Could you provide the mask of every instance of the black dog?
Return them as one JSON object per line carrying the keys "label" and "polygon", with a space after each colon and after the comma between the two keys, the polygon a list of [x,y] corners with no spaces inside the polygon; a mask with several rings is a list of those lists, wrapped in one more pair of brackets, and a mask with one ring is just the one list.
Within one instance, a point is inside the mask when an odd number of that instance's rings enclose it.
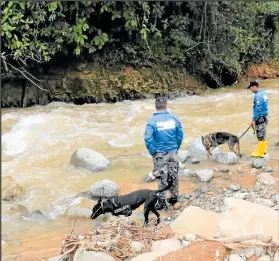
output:
{"label": "black dog", "polygon": [[93,208],[92,212],[91,219],[95,219],[102,214],[111,213],[116,216],[120,215],[129,216],[131,215],[133,210],[137,208],[145,202],[144,209],[145,225],[149,223],[149,219],[148,218],[150,210],[156,215],[157,219],[157,224],[161,223],[160,222],[160,214],[156,211],[155,205],[158,199],[157,193],[167,190],[172,186],[173,179],[171,175],[168,180],[168,184],[165,188],[158,190],[151,190],[147,189],[139,190],[133,192],[122,196],[118,196],[108,200],[104,201],[100,198],[97,203]]}
{"label": "black dog", "polygon": [[203,137],[202,135],[202,142],[204,146],[210,155],[212,156],[210,149],[210,148],[214,148],[213,149],[222,144],[227,143],[228,143],[229,149],[235,153],[237,155],[241,157],[240,150],[239,142],[239,138],[236,136],[232,134],[225,132],[215,132],[217,133],[212,133],[205,136]]}

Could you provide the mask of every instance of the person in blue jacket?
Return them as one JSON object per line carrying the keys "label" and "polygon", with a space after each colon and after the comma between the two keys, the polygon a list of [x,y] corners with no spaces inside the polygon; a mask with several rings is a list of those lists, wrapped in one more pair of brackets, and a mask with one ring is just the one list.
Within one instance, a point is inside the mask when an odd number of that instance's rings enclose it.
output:
{"label": "person in blue jacket", "polygon": [[[179,164],[177,154],[183,139],[183,129],[180,120],[174,115],[167,110],[167,99],[164,97],[158,97],[155,101],[155,107],[157,111],[152,116],[147,122],[144,139],[146,147],[153,158],[154,167],[153,174],[157,180],[159,189],[163,188],[168,185],[168,178],[171,174],[173,178],[173,183],[169,190],[173,194],[168,200],[169,203],[173,205],[178,202],[179,192],[179,185],[178,176]],[[158,194],[158,201],[156,205],[156,210],[167,209],[166,198],[166,191]]]}
{"label": "person in blue jacket", "polygon": [[266,130],[268,122],[268,98],[267,93],[259,88],[259,84],[257,81],[254,81],[250,82],[247,88],[251,90],[255,95],[254,94],[253,107],[253,116],[252,120],[250,124],[255,129],[258,141],[258,147],[257,151],[253,152],[250,156],[257,157],[263,157],[266,152],[267,147],[266,136]]}

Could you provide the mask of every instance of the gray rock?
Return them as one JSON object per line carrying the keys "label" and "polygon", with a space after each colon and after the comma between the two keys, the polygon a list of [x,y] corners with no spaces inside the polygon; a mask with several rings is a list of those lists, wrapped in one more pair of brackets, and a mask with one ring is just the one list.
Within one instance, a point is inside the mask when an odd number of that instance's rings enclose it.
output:
{"label": "gray rock", "polygon": [[271,259],[269,255],[266,255],[262,256],[258,259],[256,260],[259,261],[270,261]]}
{"label": "gray rock", "polygon": [[212,179],[213,175],[213,171],[208,169],[200,169],[202,170],[197,170],[196,173],[196,175],[199,181],[204,183],[208,182]]}
{"label": "gray rock", "polygon": [[83,168],[92,172],[97,172],[105,169],[111,166],[112,165],[110,161],[105,157],[99,153],[95,151],[88,148],[80,148],[74,152],[71,158],[71,159],[70,163],[76,167],[81,168]]}
{"label": "gray rock", "polygon": [[66,261],[67,257],[62,258],[61,259],[62,255],[58,256],[57,256],[49,258],[48,261]]}
{"label": "gray rock", "polygon": [[114,258],[110,255],[104,252],[98,251],[83,251],[79,249],[75,252],[75,254],[73,260],[74,261],[110,261],[115,261],[115,258]]}
{"label": "gray rock", "polygon": [[191,242],[183,240],[182,241],[183,247],[187,247],[191,245]]}
{"label": "gray rock", "polygon": [[199,159],[195,158],[192,158],[191,160],[191,164],[199,164],[200,163]]}
{"label": "gray rock", "polygon": [[40,210],[36,210],[31,212],[30,212],[27,214],[23,216],[23,219],[27,221],[37,222],[46,221],[47,219],[46,215],[45,217],[44,215]]}
{"label": "gray rock", "polygon": [[143,179],[144,181],[144,182],[148,183],[153,181],[157,178],[153,175],[153,172],[149,172],[151,173],[146,174]]}
{"label": "gray rock", "polygon": [[178,160],[183,163],[184,163],[189,159],[190,155],[190,153],[188,151],[184,150],[179,150],[177,156],[178,154]]}
{"label": "gray rock", "polygon": [[221,164],[237,164],[238,162],[238,158],[236,154],[232,152],[213,151],[212,152],[212,156],[215,161]]}
{"label": "gray rock", "polygon": [[265,252],[264,248],[260,247],[256,247],[255,249],[254,247],[255,253],[255,255],[258,257],[262,256],[266,254],[266,250]]}
{"label": "gray rock", "polygon": [[191,156],[191,157],[195,157],[199,160],[206,160],[207,158],[207,154],[208,154],[204,146],[203,146],[201,138],[198,138],[193,142],[188,150]]}
{"label": "gray rock", "polygon": [[179,172],[179,176],[188,178],[193,177],[196,175],[196,171],[189,169],[185,169]]}
{"label": "gray rock", "polygon": [[252,161],[252,167],[258,169],[263,168],[265,167],[265,163],[263,158],[254,158]]}
{"label": "gray rock", "polygon": [[246,199],[248,195],[248,193],[243,192],[245,193],[238,192],[234,194],[234,198],[241,199]]}
{"label": "gray rock", "polygon": [[263,173],[257,176],[257,181],[265,185],[274,185],[276,182],[274,177],[273,177],[268,173]]}
{"label": "gray rock", "polygon": [[2,200],[7,201],[13,200],[19,197],[19,196],[22,192],[23,191],[16,181],[10,176],[6,176],[2,177],[2,186],[1,190],[2,194]]}
{"label": "gray rock", "polygon": [[228,190],[229,189],[234,192],[235,191],[239,191],[241,187],[239,184],[232,184],[228,186]]}
{"label": "gray rock", "polygon": [[261,198],[257,198],[255,201],[255,203],[256,203],[269,207],[273,207],[274,205],[273,201],[268,199]]}
{"label": "gray rock", "polygon": [[264,157],[264,161],[269,161],[273,158],[268,154],[265,154]]}
{"label": "gray rock", "polygon": [[274,171],[273,168],[267,166],[263,168],[263,171],[266,172],[273,172]]}
{"label": "gray rock", "polygon": [[93,198],[103,197],[106,198],[110,198],[114,197],[118,194],[119,190],[119,186],[115,182],[108,180],[103,180],[91,185],[90,190],[91,194]]}

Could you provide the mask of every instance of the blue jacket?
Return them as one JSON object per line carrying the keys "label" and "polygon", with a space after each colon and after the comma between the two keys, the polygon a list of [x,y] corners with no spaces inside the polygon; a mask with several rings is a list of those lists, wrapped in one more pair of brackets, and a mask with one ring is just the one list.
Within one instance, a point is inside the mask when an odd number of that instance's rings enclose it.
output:
{"label": "blue jacket", "polygon": [[265,91],[261,90],[259,90],[259,91],[255,93],[253,103],[253,119],[254,121],[258,120],[261,116],[267,116],[268,114],[268,97]]}
{"label": "blue jacket", "polygon": [[177,150],[180,148],[183,137],[183,131],[181,123],[178,118],[174,115],[167,111],[163,111],[159,112],[155,112],[152,117],[148,120],[145,131],[145,144],[150,154],[153,155],[158,152],[168,152]]}

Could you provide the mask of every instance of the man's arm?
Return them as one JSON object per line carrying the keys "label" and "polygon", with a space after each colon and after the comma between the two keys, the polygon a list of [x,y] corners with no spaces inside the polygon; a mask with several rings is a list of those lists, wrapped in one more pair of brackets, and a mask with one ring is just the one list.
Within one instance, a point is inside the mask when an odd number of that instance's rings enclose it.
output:
{"label": "man's arm", "polygon": [[145,134],[144,138],[145,144],[150,154],[153,155],[156,153],[156,149],[153,144],[154,139],[153,135],[154,137],[154,129],[152,125],[148,124],[147,123],[145,130]]}
{"label": "man's arm", "polygon": [[183,131],[183,127],[180,121],[178,119],[177,122],[178,120],[177,125],[178,123],[177,130],[177,139],[178,149],[179,151],[183,138],[184,134]]}

